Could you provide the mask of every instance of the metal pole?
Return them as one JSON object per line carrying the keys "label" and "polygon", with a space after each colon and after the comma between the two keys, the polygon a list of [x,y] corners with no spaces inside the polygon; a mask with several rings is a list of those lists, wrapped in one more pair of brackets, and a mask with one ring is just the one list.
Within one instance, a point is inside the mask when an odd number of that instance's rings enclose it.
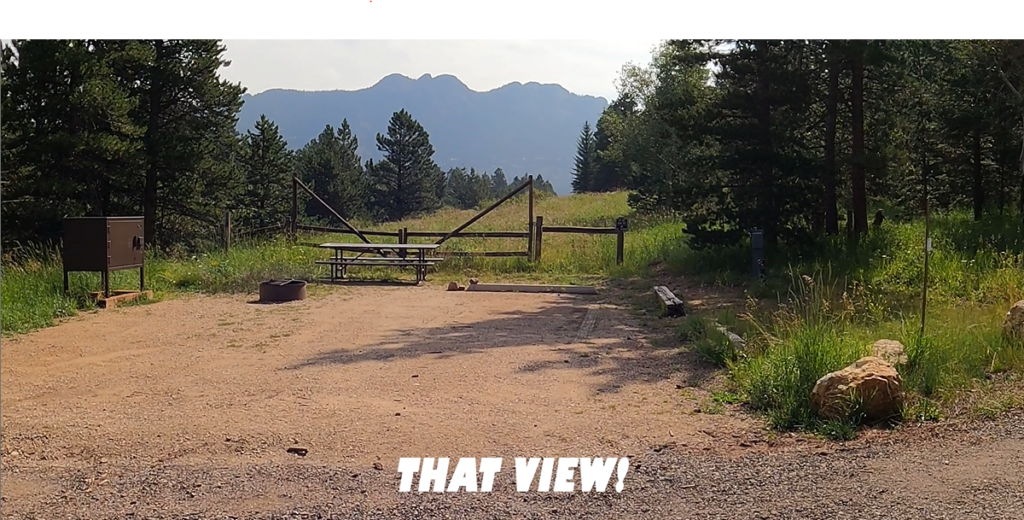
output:
{"label": "metal pole", "polygon": [[922,171],[923,177],[925,221],[925,235],[924,258],[921,317],[920,337],[923,339],[925,330],[927,297],[929,258],[931,249],[930,228],[930,209],[928,197],[928,167],[926,159]]}

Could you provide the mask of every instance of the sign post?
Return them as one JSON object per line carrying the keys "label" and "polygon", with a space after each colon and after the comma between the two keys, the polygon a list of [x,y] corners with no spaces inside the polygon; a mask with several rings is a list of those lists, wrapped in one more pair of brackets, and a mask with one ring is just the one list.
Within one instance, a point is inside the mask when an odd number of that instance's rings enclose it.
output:
{"label": "sign post", "polygon": [[759,280],[763,280],[764,276],[764,240],[763,231],[759,230],[754,230],[750,232],[750,239],[752,251],[752,273],[755,279]]}

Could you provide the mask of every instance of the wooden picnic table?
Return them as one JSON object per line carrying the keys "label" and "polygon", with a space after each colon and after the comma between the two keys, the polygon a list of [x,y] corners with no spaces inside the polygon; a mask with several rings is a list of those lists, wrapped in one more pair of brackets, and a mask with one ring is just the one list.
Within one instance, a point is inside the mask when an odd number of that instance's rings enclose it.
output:
{"label": "wooden picnic table", "polygon": [[[441,244],[379,244],[357,243],[323,243],[319,247],[332,250],[334,255],[331,259],[315,262],[322,265],[329,265],[331,269],[331,281],[347,278],[347,268],[353,266],[366,266],[413,267],[416,271],[416,282],[425,281],[427,268],[443,260],[442,258],[428,258],[426,253],[437,249]],[[345,256],[345,252],[358,253],[354,256]],[[363,258],[366,254],[380,255],[375,257]],[[384,256],[388,252],[392,252],[396,256]],[[408,256],[410,252],[414,253],[413,257]]]}

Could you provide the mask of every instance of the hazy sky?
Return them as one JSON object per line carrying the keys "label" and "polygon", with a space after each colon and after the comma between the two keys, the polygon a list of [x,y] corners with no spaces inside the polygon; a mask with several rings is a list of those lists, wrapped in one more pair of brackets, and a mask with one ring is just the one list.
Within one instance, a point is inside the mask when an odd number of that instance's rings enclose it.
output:
{"label": "hazy sky", "polygon": [[623,65],[628,62],[647,64],[658,39],[644,40],[225,40],[228,58],[233,63],[221,73],[225,78],[242,83],[253,94],[274,88],[306,90],[355,90],[371,86],[383,77],[396,72],[416,79],[427,72],[432,75],[449,74],[459,77],[470,89],[481,91],[493,89],[514,81],[522,82],[558,83],[573,93],[601,96],[611,101],[616,96],[615,81]]}

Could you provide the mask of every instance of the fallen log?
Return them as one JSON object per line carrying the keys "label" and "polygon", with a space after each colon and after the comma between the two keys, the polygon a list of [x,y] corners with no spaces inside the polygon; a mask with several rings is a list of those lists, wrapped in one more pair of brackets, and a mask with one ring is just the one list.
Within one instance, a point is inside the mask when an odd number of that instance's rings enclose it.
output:
{"label": "fallen log", "polygon": [[594,295],[598,294],[596,288],[591,286],[553,285],[508,284],[471,283],[466,287],[466,291],[493,292],[512,292],[535,293],[556,293],[575,294]]}
{"label": "fallen log", "polygon": [[740,336],[730,331],[724,326],[717,322],[714,322],[714,325],[717,330],[726,337],[737,351],[743,351],[745,344],[745,340]]}
{"label": "fallen log", "polygon": [[685,315],[684,303],[678,298],[665,286],[654,286],[653,290],[658,297],[662,311],[662,315],[668,317],[676,317]]}

